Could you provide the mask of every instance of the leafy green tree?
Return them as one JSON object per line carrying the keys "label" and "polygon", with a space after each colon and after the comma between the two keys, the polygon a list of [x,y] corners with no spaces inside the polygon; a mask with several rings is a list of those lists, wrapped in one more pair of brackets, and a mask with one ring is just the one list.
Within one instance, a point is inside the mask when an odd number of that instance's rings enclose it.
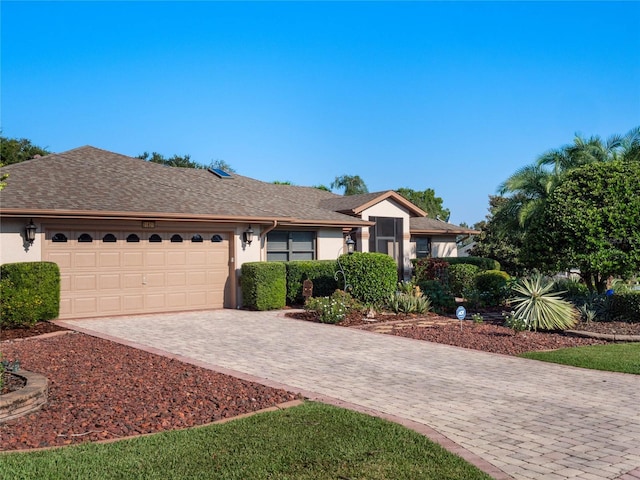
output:
{"label": "leafy green tree", "polygon": [[407,188],[398,188],[395,191],[402,196],[426,212],[429,217],[439,219],[444,221],[448,221],[450,217],[450,210],[443,207],[443,199],[435,196],[434,190],[429,188],[423,191],[418,191]]}
{"label": "leafy green tree", "polygon": [[137,157],[146,161],[172,167],[173,167],[203,169],[207,167],[191,160],[189,155],[180,156],[178,155],[174,155],[169,158],[164,157],[163,155],[156,152],[149,153],[145,152]]}
{"label": "leafy green tree", "polygon": [[289,181],[280,181],[276,180],[271,183],[278,185],[294,185]]}
{"label": "leafy green tree", "polygon": [[47,149],[35,145],[29,140],[25,138],[17,139],[0,136],[0,164],[9,165],[32,159],[38,155],[43,156],[51,154]]}
{"label": "leafy green tree", "polygon": [[[8,174],[0,174],[0,191],[5,188],[6,184],[5,180],[8,178]],[[0,163],[0,168],[4,165]]]}
{"label": "leafy green tree", "polygon": [[361,177],[357,175],[343,175],[335,178],[335,179],[331,184],[331,189],[337,189],[344,188],[344,195],[352,195],[368,193],[368,189],[365,183]]}
{"label": "leafy green tree", "polygon": [[564,176],[575,169],[594,163],[603,163],[618,160],[629,161],[640,156],[640,127],[635,127],[624,135],[612,135],[606,141],[595,135],[587,139],[576,135],[572,143],[546,152],[539,156],[535,164],[521,168],[500,185],[499,190],[500,194],[506,195],[509,200],[503,207],[505,214],[511,216],[513,220],[517,220],[520,226],[526,229],[531,221],[540,216],[544,210],[546,201],[557,186],[561,183]]}
{"label": "leafy green tree", "polygon": [[551,271],[578,268],[581,276],[590,290],[602,293],[610,276],[619,276],[625,278],[638,273],[640,269],[640,162],[634,161],[615,160],[593,163],[571,171],[555,189],[546,203],[544,214],[535,221],[524,237],[522,256],[532,265],[539,266]]}
{"label": "leafy green tree", "polygon": [[314,185],[313,188],[314,188],[325,191],[330,192],[331,190],[330,188],[325,185],[321,184],[317,185]]}
{"label": "leafy green tree", "polygon": [[522,247],[524,232],[510,216],[505,214],[504,207],[510,200],[501,196],[489,196],[489,213],[485,220],[474,225],[474,229],[482,231],[479,235],[474,236],[475,246],[469,251],[469,255],[494,259],[498,261],[503,269],[513,275],[523,275],[525,267],[520,258],[520,251]]}

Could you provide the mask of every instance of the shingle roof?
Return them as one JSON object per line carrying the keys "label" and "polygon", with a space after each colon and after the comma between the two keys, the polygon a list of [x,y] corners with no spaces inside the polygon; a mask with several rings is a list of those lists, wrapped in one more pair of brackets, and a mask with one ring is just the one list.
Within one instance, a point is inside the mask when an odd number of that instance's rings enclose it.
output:
{"label": "shingle roof", "polygon": [[470,229],[458,226],[441,220],[424,217],[412,217],[410,220],[410,230],[412,234],[435,234],[468,235],[479,234],[480,232]]}
{"label": "shingle roof", "polygon": [[460,234],[477,232],[422,216],[424,212],[395,192],[390,191],[348,196],[338,195],[315,188],[272,184],[235,174],[229,179],[221,179],[205,169],[196,169],[168,167],[89,146],[85,146],[57,154],[52,154],[2,168],[2,173],[8,173],[7,185],[0,193],[0,214],[7,215],[58,216],[62,217],[161,218],[263,222],[278,220],[281,225],[329,225],[339,227],[362,227],[372,224],[357,218],[363,210],[374,204],[387,199],[395,201],[417,216],[410,218],[411,233],[429,233]]}
{"label": "shingle roof", "polygon": [[124,215],[129,216],[138,215],[163,217],[268,220],[277,219],[292,223],[361,226],[369,223],[319,206],[320,200],[338,195],[310,187],[301,187],[271,184],[234,174],[232,179],[222,179],[206,170],[169,167],[87,146],[58,154],[54,154],[1,168],[3,173],[8,173],[7,185],[0,195],[0,212],[46,213],[50,215],[77,214],[82,213],[109,216]]}

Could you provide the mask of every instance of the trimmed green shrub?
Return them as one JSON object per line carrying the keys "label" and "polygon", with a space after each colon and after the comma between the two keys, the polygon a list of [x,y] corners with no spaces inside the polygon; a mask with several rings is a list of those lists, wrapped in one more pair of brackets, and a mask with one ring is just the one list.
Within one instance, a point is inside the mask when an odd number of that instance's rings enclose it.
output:
{"label": "trimmed green shrub", "polygon": [[619,293],[613,294],[610,311],[611,320],[618,321],[622,321],[632,323],[640,323],[640,291],[635,291],[631,292],[618,294]]}
{"label": "trimmed green shrub", "polygon": [[240,280],[244,307],[261,311],[266,310],[279,309],[285,307],[286,303],[286,269],[283,262],[249,262],[243,264],[241,268],[241,276]]}
{"label": "trimmed green shrub", "polygon": [[398,278],[397,265],[393,258],[388,255],[382,253],[354,252],[353,254],[340,256],[339,261],[345,273],[349,293],[356,299],[368,305],[379,305],[386,301],[395,291]]}
{"label": "trimmed green shrub", "polygon": [[326,323],[335,324],[340,322],[345,319],[350,312],[360,309],[361,305],[346,292],[339,290],[335,290],[331,296],[319,297],[312,297],[307,300],[304,307],[307,310],[314,311],[318,316],[318,320],[322,323]]}
{"label": "trimmed green shrub", "polygon": [[476,265],[459,263],[461,264],[453,264],[449,266],[448,273],[449,287],[453,295],[459,297],[464,296],[464,292],[473,289],[475,284],[475,278],[480,270]]}
{"label": "trimmed green shrub", "polygon": [[448,285],[448,279],[447,281],[449,263],[440,258],[421,258],[411,262],[414,264],[414,275],[417,282],[433,280],[439,280],[444,286]]}
{"label": "trimmed green shrub", "polygon": [[455,299],[443,286],[438,280],[425,280],[423,281],[417,282],[423,294],[431,300],[431,303],[434,310],[439,313],[450,313],[454,311],[456,307]]}
{"label": "trimmed green shrub", "polygon": [[501,266],[499,262],[490,258],[478,257],[468,256],[470,257],[444,257],[441,259],[447,261],[450,265],[467,264],[473,265],[477,266],[480,270],[501,270]]}
{"label": "trimmed green shrub", "polygon": [[500,305],[505,301],[509,294],[508,281],[510,280],[510,276],[505,272],[497,270],[489,270],[479,273],[475,278],[475,286],[479,293],[481,299],[485,306],[496,306]]}
{"label": "trimmed green shrub", "polygon": [[286,270],[287,290],[287,302],[290,304],[301,304],[304,302],[303,291],[303,283],[307,278],[313,282],[313,297],[323,297],[331,295],[339,286],[335,278],[336,264],[336,260],[311,260],[309,261],[290,261],[285,263]]}
{"label": "trimmed green shrub", "polygon": [[58,317],[60,302],[60,274],[58,265],[52,262],[19,262],[0,265],[0,326],[7,327],[33,326],[39,321],[50,320]]}

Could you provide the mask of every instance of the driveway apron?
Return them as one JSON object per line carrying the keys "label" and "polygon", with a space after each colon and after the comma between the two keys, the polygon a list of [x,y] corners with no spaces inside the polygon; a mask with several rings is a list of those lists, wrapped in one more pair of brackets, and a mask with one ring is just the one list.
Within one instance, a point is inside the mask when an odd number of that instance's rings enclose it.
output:
{"label": "driveway apron", "polygon": [[341,402],[425,426],[446,438],[443,444],[457,453],[455,445],[471,454],[464,456],[497,478],[534,479],[607,479],[640,480],[640,376],[588,370],[481,352],[449,346],[286,318],[283,312],[254,312],[230,310],[211,311],[60,321],[64,326],[155,352],[169,355],[227,373],[236,373],[315,398]]}

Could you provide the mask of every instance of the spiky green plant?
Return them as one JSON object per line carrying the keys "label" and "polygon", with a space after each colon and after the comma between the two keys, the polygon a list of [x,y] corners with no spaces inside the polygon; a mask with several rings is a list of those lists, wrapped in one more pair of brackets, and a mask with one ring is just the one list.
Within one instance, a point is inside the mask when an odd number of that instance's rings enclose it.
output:
{"label": "spiky green plant", "polygon": [[524,278],[517,282],[511,289],[516,295],[508,301],[514,308],[514,316],[525,320],[529,328],[535,331],[540,330],[564,330],[572,327],[577,323],[578,313],[571,303],[561,298],[561,292],[552,292],[554,282],[538,273],[528,277]]}

